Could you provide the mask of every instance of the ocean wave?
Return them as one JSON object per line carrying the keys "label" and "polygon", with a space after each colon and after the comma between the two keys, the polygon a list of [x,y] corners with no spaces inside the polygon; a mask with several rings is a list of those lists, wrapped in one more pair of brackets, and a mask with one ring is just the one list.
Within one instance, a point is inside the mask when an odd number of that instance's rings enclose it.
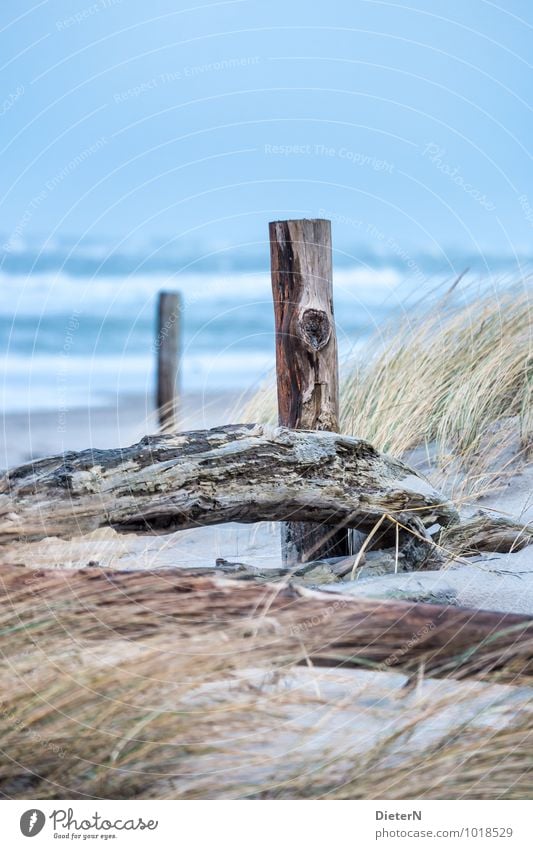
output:
{"label": "ocean wave", "polygon": [[[99,355],[91,357],[67,356],[57,354],[11,355],[0,358],[0,397],[4,411],[9,412],[32,410],[56,410],[108,404],[121,395],[145,395],[150,404],[155,392],[155,361],[152,355],[109,356]],[[223,390],[241,391],[255,387],[273,370],[275,353],[250,349],[241,352],[223,351],[185,352],[181,365],[181,391],[188,393],[203,393],[207,395]]]}
{"label": "ocean wave", "polygon": [[[0,273],[0,315],[14,317],[19,314],[36,316],[63,314],[77,311],[89,315],[104,316],[116,310],[128,310],[129,316],[134,316],[152,308],[154,300],[160,290],[173,290],[181,292],[185,309],[203,301],[220,305],[240,304],[255,301],[271,303],[272,298],[269,274],[258,272],[223,274],[142,275],[113,277],[78,278],[59,272],[23,276]],[[337,270],[334,276],[336,299],[362,300],[366,303],[376,303],[397,290],[399,296],[404,297],[408,286],[400,273],[391,266],[378,269],[356,268]]]}
{"label": "ocean wave", "polygon": [[[274,364],[274,326],[270,275],[262,271],[76,277],[64,272],[25,275],[10,274],[0,273],[0,369],[4,409],[57,408],[67,395],[69,406],[101,403],[111,393],[152,392],[154,380],[156,296],[163,289],[180,290],[183,301],[182,334],[182,372],[185,391],[215,391],[246,388],[259,382]],[[335,314],[341,355],[346,356],[388,320],[409,312],[419,299],[444,292],[450,283],[442,274],[429,275],[422,285],[415,275],[404,274],[391,263],[375,267],[336,267],[334,275]],[[486,277],[482,285],[489,288],[500,284],[493,277]]]}

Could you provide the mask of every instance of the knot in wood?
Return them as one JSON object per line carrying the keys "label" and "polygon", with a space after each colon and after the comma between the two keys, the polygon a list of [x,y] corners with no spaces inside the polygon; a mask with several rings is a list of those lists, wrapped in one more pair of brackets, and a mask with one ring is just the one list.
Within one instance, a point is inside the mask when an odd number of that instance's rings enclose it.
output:
{"label": "knot in wood", "polygon": [[302,332],[303,340],[311,351],[317,351],[323,348],[329,341],[331,334],[331,323],[326,313],[322,310],[310,308],[305,310],[302,315],[300,322]]}

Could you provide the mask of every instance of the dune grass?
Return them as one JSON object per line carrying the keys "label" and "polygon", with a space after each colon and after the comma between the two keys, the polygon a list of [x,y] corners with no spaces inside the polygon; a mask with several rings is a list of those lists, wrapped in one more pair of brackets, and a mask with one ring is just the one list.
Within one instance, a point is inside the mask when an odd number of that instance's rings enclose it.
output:
{"label": "dune grass", "polygon": [[[89,593],[72,598],[49,594],[39,581],[26,594],[10,596],[0,610],[0,736],[0,796],[7,798],[303,798],[366,799],[529,798],[532,777],[531,712],[525,705],[527,680],[520,689],[477,681],[473,686],[502,702],[499,716],[473,709],[474,689],[467,682],[425,682],[422,668],[417,682],[397,689],[378,738],[366,744],[367,720],[385,717],[385,707],[375,693],[394,673],[374,671],[366,693],[357,701],[348,688],[343,698],[331,688],[335,669],[320,677],[315,669],[287,663],[267,646],[278,625],[274,618],[262,617],[260,629],[245,630],[222,619],[208,627],[176,620],[169,594],[163,610],[147,609],[134,594],[136,623],[157,620],[156,627],[139,631],[112,606],[96,606]],[[514,293],[503,297],[483,298],[458,308],[448,298],[387,329],[368,344],[355,363],[346,364],[342,390],[342,431],[370,439],[378,448],[400,456],[426,444],[434,474],[444,479],[453,498],[474,497],[496,486],[529,457],[532,433],[531,404],[532,371],[530,306],[526,295]],[[275,421],[275,391],[270,384],[247,406],[247,421]],[[348,713],[341,734],[334,738],[325,733],[342,709]],[[457,714],[442,726],[442,719],[452,708]]]}
{"label": "dune grass", "polygon": [[[134,641],[115,635],[63,633],[51,619],[47,625],[41,624],[35,646],[27,643],[21,654],[10,650],[2,673],[0,791],[2,798],[367,798],[526,798],[530,788],[533,760],[530,735],[531,715],[500,687],[493,687],[495,700],[508,698],[505,716],[484,725],[482,708],[467,720],[463,717],[472,709],[473,688],[457,682],[451,690],[439,682],[421,697],[395,695],[398,704],[387,712],[379,701],[369,710],[364,694],[356,699],[347,683],[343,706],[327,688],[323,673],[313,693],[313,671],[300,683],[301,670],[264,663],[245,668],[240,656],[253,663],[254,651],[235,632],[177,633],[175,628],[164,628],[159,635]],[[383,736],[368,751],[354,744],[366,738],[368,714],[383,718]],[[328,724],[334,724],[340,707],[351,713],[340,733],[329,735]],[[438,732],[443,712],[456,711],[463,704],[463,714]],[[375,700],[376,675],[385,678],[392,673],[374,673],[365,697]]]}
{"label": "dune grass", "polygon": [[[385,327],[362,348],[355,361],[343,363],[341,389],[341,432],[368,439],[379,449],[400,457],[408,455],[411,449],[426,446],[439,482],[446,481],[447,494],[458,499],[484,494],[497,486],[529,457],[533,435],[533,348],[531,300],[526,291],[510,291],[502,295],[483,296],[462,305],[455,304],[450,295],[420,308]],[[276,421],[273,379],[249,403],[244,411],[245,421]]]}

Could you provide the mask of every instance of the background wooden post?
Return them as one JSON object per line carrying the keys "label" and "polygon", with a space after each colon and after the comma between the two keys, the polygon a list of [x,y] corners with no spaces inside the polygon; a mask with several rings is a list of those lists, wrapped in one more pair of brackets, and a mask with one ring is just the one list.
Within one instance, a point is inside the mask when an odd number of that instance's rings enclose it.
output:
{"label": "background wooden post", "polygon": [[[269,226],[271,257],[271,270],[276,332],[276,358],[279,424],[298,429],[339,431],[339,395],[338,356],[333,307],[331,229],[331,221],[318,219],[271,222]],[[332,526],[319,526],[298,522],[287,522],[282,525],[282,556],[285,565],[290,567],[299,562],[349,554],[348,535],[346,529],[335,530],[335,516],[332,514]]]}
{"label": "background wooden post", "polygon": [[156,404],[158,412],[160,426],[168,429],[176,426],[177,416],[177,405],[182,304],[180,294],[176,292],[160,292],[158,300],[156,349],[157,353],[157,391]]}

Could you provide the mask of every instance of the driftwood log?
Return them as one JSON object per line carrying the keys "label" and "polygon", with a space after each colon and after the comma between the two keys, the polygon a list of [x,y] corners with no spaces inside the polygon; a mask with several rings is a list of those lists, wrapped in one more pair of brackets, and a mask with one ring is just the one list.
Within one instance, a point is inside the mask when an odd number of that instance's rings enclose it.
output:
{"label": "driftwood log", "polygon": [[197,577],[193,571],[167,570],[156,573],[94,569],[74,570],[37,570],[5,565],[0,566],[0,610],[4,611],[6,633],[11,622],[19,637],[27,628],[27,639],[46,646],[46,633],[59,629],[67,641],[70,634],[83,636],[84,640],[100,639],[102,632],[136,641],[163,632],[191,636],[190,651],[195,651],[195,635],[213,632],[219,649],[221,639],[237,633],[250,639],[250,664],[267,659],[282,666],[303,662],[334,667],[360,666],[385,671],[393,668],[411,674],[423,668],[426,675],[464,677],[490,674],[508,683],[523,683],[533,672],[533,618],[525,616],[430,604],[355,598],[318,592],[288,584],[236,583],[225,578]]}
{"label": "driftwood log", "polygon": [[459,524],[448,527],[443,535],[443,545],[462,555],[475,554],[481,552],[492,552],[507,553],[520,550],[533,543],[533,525],[529,523],[522,523],[509,518],[480,513],[473,517],[464,520]]}
{"label": "driftwood log", "polygon": [[68,539],[108,525],[119,532],[147,532],[162,533],[231,521],[246,522],[297,520],[341,528],[356,528],[369,533],[379,521],[383,527],[399,522],[404,546],[421,545],[427,552],[428,528],[457,522],[456,510],[428,482],[403,463],[376,451],[367,441],[325,432],[296,431],[259,425],[235,425],[216,429],[146,437],[137,444],[124,449],[72,452],[15,468],[0,478],[0,542],[38,540],[50,535]]}

